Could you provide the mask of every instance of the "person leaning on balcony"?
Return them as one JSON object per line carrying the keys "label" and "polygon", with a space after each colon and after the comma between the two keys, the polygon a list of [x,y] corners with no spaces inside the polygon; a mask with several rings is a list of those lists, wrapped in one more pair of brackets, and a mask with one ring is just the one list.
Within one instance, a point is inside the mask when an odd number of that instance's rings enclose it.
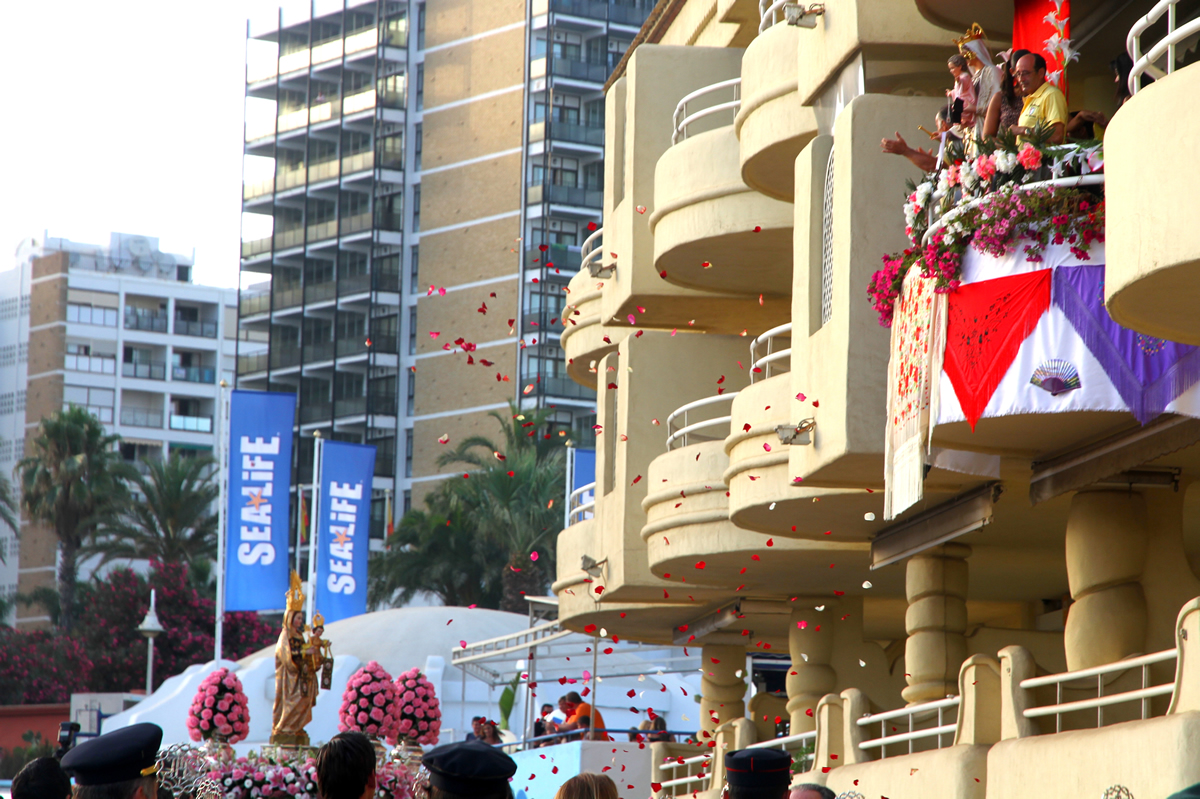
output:
{"label": "person leaning on balcony", "polygon": [[1016,62],[1022,57],[1029,54],[1028,50],[1020,49],[999,54],[1005,58],[1000,66],[1000,90],[990,99],[983,128],[983,137],[995,137],[1000,129],[1009,129],[1019,121],[1023,105],[1021,89],[1016,83],[1014,75]]}
{"label": "person leaning on balcony", "polygon": [[[550,723],[551,729],[556,732],[569,732],[592,728],[605,729],[603,716],[588,703],[583,701],[579,693],[571,691],[564,698],[568,713],[567,720],[560,724]],[[597,733],[597,740],[610,740],[606,733]]]}
{"label": "person leaning on balcony", "polygon": [[776,749],[755,748],[730,752],[725,755],[726,783],[721,799],[785,799],[788,795],[788,789],[791,779],[792,757],[784,751]]}
{"label": "person leaning on balcony", "polygon": [[1015,76],[1024,96],[1022,112],[1017,124],[1010,129],[1023,139],[1039,124],[1051,129],[1050,144],[1062,144],[1065,140],[1065,131],[1068,120],[1067,105],[1063,92],[1046,80],[1046,61],[1040,54],[1032,53],[1021,57],[1016,65]]}

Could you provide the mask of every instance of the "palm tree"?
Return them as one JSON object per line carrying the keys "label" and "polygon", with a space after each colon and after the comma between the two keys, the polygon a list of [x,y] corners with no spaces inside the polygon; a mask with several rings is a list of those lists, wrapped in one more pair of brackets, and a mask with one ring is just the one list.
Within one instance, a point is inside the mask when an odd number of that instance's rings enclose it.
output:
{"label": "palm tree", "polygon": [[465,480],[452,482],[450,490],[455,508],[460,508],[482,538],[500,545],[506,554],[502,575],[503,593],[500,609],[523,613],[528,609],[524,597],[545,592],[548,575],[554,574],[555,538],[562,528],[562,505],[555,509],[554,504],[563,500],[565,492],[565,448],[562,441],[544,435],[545,423],[553,412],[547,409],[523,412],[510,402],[511,415],[507,418],[493,411],[491,415],[499,421],[505,440],[503,453],[490,439],[478,436],[466,439],[454,450],[439,458],[439,467],[461,462],[476,467]]}
{"label": "palm tree", "polygon": [[[12,484],[5,475],[0,474],[0,525],[7,526],[15,535],[19,533],[19,507],[17,498],[13,490]],[[0,549],[0,563],[6,563],[5,551]]]}
{"label": "palm tree", "polygon": [[61,610],[58,623],[61,630],[69,632],[72,626],[78,554],[83,542],[124,508],[128,500],[120,457],[113,447],[121,437],[106,434],[100,421],[84,409],[74,406],[43,418],[32,441],[32,453],[17,464],[16,471],[20,474],[21,492],[20,507],[33,521],[50,526],[58,538],[60,554],[57,582]]}
{"label": "palm tree", "polygon": [[146,473],[131,472],[128,481],[141,500],[130,504],[114,523],[96,531],[83,548],[81,555],[101,555],[101,564],[117,559],[152,559],[167,563],[183,562],[189,566],[189,574],[197,564],[214,559],[216,555],[218,517],[210,511],[220,491],[213,477],[214,460],[206,457],[185,457],[173,451],[168,461],[145,460]]}
{"label": "palm tree", "polygon": [[444,483],[426,498],[427,511],[414,509],[404,514],[389,540],[389,550],[371,558],[368,597],[371,607],[409,602],[418,593],[432,594],[449,606],[498,607],[500,598],[499,564],[504,558],[504,551],[480,541],[466,521],[462,511],[452,507],[449,484]]}

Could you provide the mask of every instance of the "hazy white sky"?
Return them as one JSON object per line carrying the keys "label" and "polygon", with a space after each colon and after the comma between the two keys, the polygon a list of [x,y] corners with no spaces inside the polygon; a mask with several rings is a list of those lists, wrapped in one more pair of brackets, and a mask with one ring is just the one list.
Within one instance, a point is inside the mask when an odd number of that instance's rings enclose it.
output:
{"label": "hazy white sky", "polygon": [[164,251],[196,254],[195,282],[234,287],[238,281],[246,19],[273,19],[279,0],[61,0],[55,3],[17,2],[6,4],[4,45],[0,47],[0,64],[10,83],[0,116],[0,272],[11,267],[17,244],[26,237],[48,234],[88,243],[107,243],[110,230],[159,237]]}

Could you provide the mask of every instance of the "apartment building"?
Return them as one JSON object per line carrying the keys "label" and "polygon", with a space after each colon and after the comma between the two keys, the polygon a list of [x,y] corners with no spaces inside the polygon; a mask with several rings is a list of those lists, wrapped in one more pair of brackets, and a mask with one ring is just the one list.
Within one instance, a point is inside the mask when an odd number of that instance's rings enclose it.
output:
{"label": "apartment building", "polygon": [[[156,238],[113,232],[108,246],[85,244],[48,236],[27,239],[18,246],[15,267],[0,276],[0,465],[7,475],[26,454],[26,443],[44,416],[72,405],[84,407],[99,418],[110,432],[122,435],[121,454],[135,466],[179,452],[212,452],[220,380],[232,385],[238,343],[237,290],[192,284],[192,257],[161,252]],[[7,559],[0,567],[0,588],[8,596],[55,584],[57,543],[52,530],[24,523],[19,541],[5,533],[0,542]],[[17,607],[15,623],[36,625],[50,621],[40,607]],[[265,346],[248,338],[240,343],[242,352]]]}
{"label": "apartment building", "polygon": [[594,422],[594,392],[566,378],[560,340],[566,281],[579,269],[583,242],[600,224],[603,173],[603,85],[648,13],[648,3],[563,0],[439,3],[350,0],[312,3],[296,18],[285,15],[248,26],[244,206],[248,229],[265,226],[270,236],[243,235],[240,325],[270,335],[270,354],[239,358],[238,386],[298,393],[298,482],[309,481],[312,432],[377,445],[376,515],[381,520],[390,493],[401,513],[448,473],[435,462],[445,449],[437,440],[499,433],[487,412],[504,410],[512,400],[524,407],[553,407],[555,430],[589,444]]}
{"label": "apartment building", "polygon": [[[860,1],[826,5],[661,0],[606,85],[603,227],[570,285],[561,340],[569,377],[598,392],[595,502],[571,508],[557,547],[559,619],[572,630],[701,648],[704,670],[698,722],[702,747],[654,743],[650,755],[660,796],[720,795],[724,751],[753,745],[783,747],[799,760],[797,781],[823,783],[841,796],[940,797],[1081,796],[1164,796],[1199,781],[1194,638],[1200,628],[1200,496],[1189,487],[1200,466],[1195,357],[1196,199],[1183,165],[1198,145],[1194,112],[1180,110],[1200,88],[1193,45],[1195,9],[1178,2],[1075,7],[1069,27],[1054,1],[1016,5],[1053,29],[1034,42],[1009,4]],[[945,62],[978,21],[992,54],[1016,43],[1048,53],[1073,30],[1079,58],[1068,65],[1069,108],[1103,113],[1103,139],[1021,152],[967,154],[932,178],[880,145],[897,132],[921,146],[951,84]],[[958,249],[952,277],[922,274],[922,253],[999,224],[985,213],[1010,196],[1074,207],[1040,217],[1015,199],[1010,213],[1038,230],[1078,224],[1042,250],[1020,241]],[[1129,48],[1133,97],[1120,104],[1110,60]],[[913,265],[886,301],[874,276],[888,252],[887,269]]]}

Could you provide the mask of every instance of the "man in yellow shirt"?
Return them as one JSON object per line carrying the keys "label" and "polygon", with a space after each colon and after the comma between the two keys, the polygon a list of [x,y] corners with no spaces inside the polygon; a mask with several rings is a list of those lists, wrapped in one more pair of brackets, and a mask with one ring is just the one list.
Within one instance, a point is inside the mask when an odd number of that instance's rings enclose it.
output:
{"label": "man in yellow shirt", "polygon": [[1017,124],[1010,129],[1021,138],[1027,136],[1040,123],[1051,129],[1050,144],[1062,144],[1065,139],[1065,130],[1068,119],[1066,100],[1061,91],[1046,80],[1046,61],[1040,54],[1029,54],[1022,57],[1017,63],[1014,75],[1022,90],[1023,96],[1023,108]]}

